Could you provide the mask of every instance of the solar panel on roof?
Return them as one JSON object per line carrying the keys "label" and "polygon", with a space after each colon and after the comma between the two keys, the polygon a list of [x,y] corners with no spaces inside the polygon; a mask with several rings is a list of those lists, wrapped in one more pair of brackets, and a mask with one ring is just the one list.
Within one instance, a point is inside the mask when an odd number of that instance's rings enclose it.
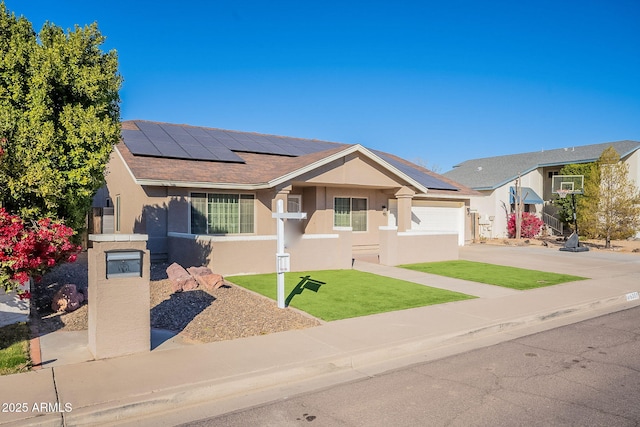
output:
{"label": "solar panel on roof", "polygon": [[195,145],[189,146],[187,152],[191,157],[195,159],[210,160],[218,160],[218,156],[217,156],[209,150],[201,145]]}
{"label": "solar panel on roof", "polygon": [[154,144],[163,156],[168,157],[186,158],[189,159],[193,158],[188,152],[181,147],[176,144],[170,144],[161,142],[157,142]]}
{"label": "solar panel on roof", "polygon": [[[145,122],[136,122],[140,131],[122,130],[123,141],[134,155],[151,156],[183,159],[217,161],[243,162],[242,158],[238,156],[206,133],[203,136],[204,141],[200,141],[187,131],[187,127],[176,125],[163,125]],[[213,147],[217,150],[209,150]]]}
{"label": "solar panel on roof", "polygon": [[168,135],[170,135],[173,140],[177,142],[181,145],[201,145],[194,136],[188,133],[184,127],[175,126],[167,125],[161,125],[162,129],[166,131]]}
{"label": "solar panel on roof", "polygon": [[211,151],[213,155],[217,156],[218,157],[220,161],[235,162],[245,163],[244,162],[244,160],[239,156],[235,153],[229,150],[217,150],[212,149],[208,150]]}
{"label": "solar panel on roof", "polygon": [[296,138],[229,131],[218,129],[193,127],[191,126],[135,121],[140,131],[129,131],[127,136],[123,130],[123,137],[126,144],[133,146],[133,154],[189,159],[243,162],[242,158],[232,151],[291,156],[298,156],[322,151],[336,147],[336,144],[319,141],[303,140]]}
{"label": "solar panel on roof", "polygon": [[150,142],[146,143],[142,142],[135,141],[126,143],[127,148],[134,154],[137,155],[155,156],[159,156],[162,154]]}
{"label": "solar panel on roof", "polygon": [[448,183],[438,179],[413,167],[406,164],[381,152],[375,151],[376,154],[395,167],[410,177],[424,186],[431,189],[450,190],[457,190],[458,188]]}
{"label": "solar panel on roof", "polygon": [[158,138],[170,138],[166,132],[157,124],[144,122],[137,123],[138,127],[147,137],[152,136]]}

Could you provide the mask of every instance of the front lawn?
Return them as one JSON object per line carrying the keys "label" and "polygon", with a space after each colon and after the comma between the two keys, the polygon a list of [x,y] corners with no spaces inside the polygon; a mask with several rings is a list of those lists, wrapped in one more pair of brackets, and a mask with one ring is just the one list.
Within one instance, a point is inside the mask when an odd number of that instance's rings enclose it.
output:
{"label": "front lawn", "polygon": [[[474,298],[468,295],[430,287],[355,270],[323,270],[321,271],[295,272],[285,273],[285,294],[288,305],[295,307],[325,321],[329,321],[355,317]],[[228,281],[273,299],[277,299],[276,274],[266,274],[225,277]]]}
{"label": "front lawn", "polygon": [[28,371],[30,362],[29,355],[29,329],[26,323],[19,323],[0,327],[0,375],[6,375]]}
{"label": "front lawn", "polygon": [[400,267],[422,272],[471,281],[511,288],[518,290],[524,290],[553,285],[562,283],[588,279],[583,277],[532,270],[462,260],[402,265]]}

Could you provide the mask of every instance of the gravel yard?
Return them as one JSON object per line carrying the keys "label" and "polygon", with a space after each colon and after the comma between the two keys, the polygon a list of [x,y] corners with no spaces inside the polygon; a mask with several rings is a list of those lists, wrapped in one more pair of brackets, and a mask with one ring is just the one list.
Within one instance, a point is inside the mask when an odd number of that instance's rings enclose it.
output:
{"label": "gravel yard", "polygon": [[[177,293],[172,293],[170,281],[166,278],[166,264],[154,264],[151,268],[150,297],[151,327],[179,332],[186,339],[204,343],[272,333],[295,329],[302,329],[319,325],[320,321],[293,308],[278,309],[276,302],[235,285],[228,283],[222,287],[210,292],[199,289]],[[37,315],[31,320],[37,324],[41,334],[59,330],[87,330],[88,308],[86,302],[76,311],[69,313],[52,313],[50,305],[54,294],[63,285],[68,283],[75,284],[82,290],[87,289],[87,252],[82,252],[75,263],[61,265],[45,276],[40,284],[36,285],[32,304],[37,307]]]}

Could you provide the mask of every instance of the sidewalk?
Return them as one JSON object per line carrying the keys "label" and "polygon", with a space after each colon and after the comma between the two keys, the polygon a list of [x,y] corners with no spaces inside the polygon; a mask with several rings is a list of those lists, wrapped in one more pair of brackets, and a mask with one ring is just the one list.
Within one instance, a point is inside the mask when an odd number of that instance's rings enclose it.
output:
{"label": "sidewalk", "polygon": [[[387,370],[494,343],[590,317],[639,305],[640,300],[627,301],[627,295],[640,290],[640,256],[597,252],[575,254],[546,248],[469,246],[461,249],[461,258],[585,276],[593,279],[521,292],[356,261],[355,268],[436,287],[441,287],[480,296],[476,299],[330,322],[314,328],[201,345],[184,345],[168,340],[151,352],[104,360],[64,364],[22,374],[0,377],[1,402],[25,402],[26,412],[0,413],[0,425],[106,425],[170,425],[215,415],[297,393],[378,374]],[[44,338],[42,354],[55,352],[55,344]],[[33,411],[43,403],[51,405],[40,412]]]}

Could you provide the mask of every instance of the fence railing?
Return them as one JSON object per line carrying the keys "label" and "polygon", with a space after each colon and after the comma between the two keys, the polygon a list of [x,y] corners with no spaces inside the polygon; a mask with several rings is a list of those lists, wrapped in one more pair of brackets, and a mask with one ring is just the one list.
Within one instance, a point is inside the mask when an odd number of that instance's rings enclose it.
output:
{"label": "fence railing", "polygon": [[564,225],[562,221],[555,217],[547,213],[543,213],[543,221],[546,226],[552,229],[554,234],[563,235],[564,233]]}

